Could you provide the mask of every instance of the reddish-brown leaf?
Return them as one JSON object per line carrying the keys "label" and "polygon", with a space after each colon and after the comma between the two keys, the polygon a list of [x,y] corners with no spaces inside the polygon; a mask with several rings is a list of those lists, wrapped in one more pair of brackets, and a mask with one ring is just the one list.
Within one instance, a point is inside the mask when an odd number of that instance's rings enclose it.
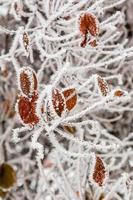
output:
{"label": "reddish-brown leaf", "polygon": [[84,48],[86,46],[87,42],[87,35],[84,35],[84,38],[81,43],[80,46]]}
{"label": "reddish-brown leaf", "polygon": [[65,98],[66,102],[66,107],[69,111],[73,109],[75,106],[77,102],[77,96],[75,88],[70,88],[72,89],[67,89],[63,91],[63,94]]}
{"label": "reddish-brown leaf", "polygon": [[65,108],[65,99],[64,99],[62,94],[58,89],[54,89],[52,93],[52,101],[54,109],[57,114],[57,115],[61,116],[61,115]]}
{"label": "reddish-brown leaf", "polygon": [[125,93],[121,90],[117,90],[114,92],[114,96],[119,97],[123,96],[124,94]]}
{"label": "reddish-brown leaf", "polygon": [[37,95],[35,95],[30,99],[26,97],[20,96],[18,102],[18,112],[20,116],[20,117],[25,124],[35,125],[36,124],[39,122],[39,119],[36,113],[36,105]]}
{"label": "reddish-brown leaf", "polygon": [[33,95],[34,91],[38,90],[37,89],[37,85],[38,86],[36,74],[31,68],[27,67],[23,67],[20,72],[19,80],[20,84],[20,89],[24,95],[28,96],[28,97]]}
{"label": "reddish-brown leaf", "polygon": [[80,23],[79,21],[80,25],[80,30],[83,35],[85,35],[89,33],[93,36],[97,36],[99,33],[99,23],[95,15],[91,13],[86,13],[80,16]]}
{"label": "reddish-brown leaf", "polygon": [[[82,14],[80,17],[79,22],[79,27],[80,31],[84,38],[83,39],[80,45],[82,46],[80,47],[85,47],[87,43],[87,35],[89,34],[94,37],[96,37],[99,33],[99,24],[98,20],[94,14],[90,13],[84,13],[86,14]],[[89,44],[93,47],[94,47],[98,44],[96,44],[96,40],[95,38],[92,42],[91,40]]]}
{"label": "reddish-brown leaf", "polygon": [[94,181],[100,186],[102,186],[104,184],[106,177],[106,171],[105,166],[102,160],[99,156],[96,156],[96,160],[93,173],[93,177],[92,175]]}

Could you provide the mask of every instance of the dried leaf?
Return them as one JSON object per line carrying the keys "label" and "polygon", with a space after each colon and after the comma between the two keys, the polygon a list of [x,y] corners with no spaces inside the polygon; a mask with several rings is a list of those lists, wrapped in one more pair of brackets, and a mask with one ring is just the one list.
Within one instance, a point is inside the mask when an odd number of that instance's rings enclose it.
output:
{"label": "dried leaf", "polygon": [[73,126],[63,126],[64,130],[69,133],[71,134],[75,134],[76,132],[76,128]]}
{"label": "dried leaf", "polygon": [[117,90],[114,92],[114,96],[119,97],[123,96],[124,94],[125,93],[121,90]]}
{"label": "dried leaf", "polygon": [[[98,36],[99,34],[99,24],[98,20],[94,14],[90,13],[85,13],[81,15],[79,21],[79,27],[80,31],[84,38],[82,42],[81,43],[81,47],[85,47],[87,43],[87,35],[89,34],[94,37]],[[96,46],[96,40],[94,39],[93,43],[91,40],[89,44],[94,47]]]}
{"label": "dried leaf", "polygon": [[80,45],[81,47],[85,47],[87,43],[87,35],[85,35],[83,40]]}
{"label": "dried leaf", "polygon": [[97,36],[99,33],[99,24],[98,20],[94,14],[90,13],[85,13],[81,15],[80,18],[80,23],[79,21],[80,25],[80,30],[83,35],[85,35],[89,33],[93,36]]}
{"label": "dried leaf", "polygon": [[29,43],[30,43],[28,34],[29,33],[25,32],[23,34],[23,44],[26,51],[28,51],[29,47]]}
{"label": "dried leaf", "polygon": [[20,117],[24,123],[25,124],[29,124],[34,125],[38,123],[39,121],[39,119],[36,113],[36,101],[38,97],[36,94],[35,96],[34,96],[30,99],[26,97],[20,96],[18,101],[17,104],[17,110]]}
{"label": "dried leaf", "polygon": [[70,88],[72,89],[67,89],[63,91],[63,94],[65,98],[66,102],[66,107],[69,111],[73,109],[75,106],[77,102],[77,96],[75,88]]}
{"label": "dried leaf", "polygon": [[107,95],[109,92],[109,88],[107,83],[102,77],[98,76],[97,78],[98,84],[99,89],[101,94],[103,95],[101,96],[107,96]]}
{"label": "dried leaf", "polygon": [[90,181],[95,184],[95,183],[99,185],[100,187],[104,185],[107,178],[107,174],[105,165],[103,161],[100,157],[95,155],[92,162],[90,176]]}
{"label": "dried leaf", "polygon": [[34,70],[28,67],[24,67],[20,69],[20,71],[18,79],[18,83],[20,87],[20,91],[25,95],[28,97],[33,95],[33,94],[37,89],[38,84],[37,79],[37,78],[36,74]]}
{"label": "dried leaf", "polygon": [[97,156],[96,159],[95,170],[94,168],[93,178],[95,181],[96,182],[100,185],[98,186],[102,186],[104,182],[106,171],[105,172],[105,167],[101,158]]}
{"label": "dried leaf", "polygon": [[52,101],[54,109],[58,116],[62,116],[61,115],[65,108],[65,100],[62,94],[58,89],[54,89],[52,93]]}
{"label": "dried leaf", "polygon": [[16,173],[12,167],[13,166],[8,165],[10,164],[4,163],[0,166],[0,187],[6,189],[7,189],[13,186],[16,182]]}

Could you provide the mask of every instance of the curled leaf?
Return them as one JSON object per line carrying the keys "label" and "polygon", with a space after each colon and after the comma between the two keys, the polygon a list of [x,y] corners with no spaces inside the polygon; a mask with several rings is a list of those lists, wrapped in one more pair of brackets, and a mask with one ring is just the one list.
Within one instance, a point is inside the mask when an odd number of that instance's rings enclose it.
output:
{"label": "curled leaf", "polygon": [[119,89],[120,90],[116,90],[114,93],[114,96],[119,97],[123,96],[124,94],[124,92],[123,91]]}
{"label": "curled leaf", "polygon": [[85,13],[81,15],[80,18],[80,23],[79,21],[80,25],[80,30],[83,35],[85,35],[89,33],[93,36],[95,36],[99,34],[99,24],[98,20],[94,14],[90,13]]}
{"label": "curled leaf", "polygon": [[[73,109],[76,104],[77,100],[76,90],[73,88],[69,89],[67,89],[62,92],[60,90],[56,89],[55,88],[52,92],[52,108],[51,105],[50,101],[48,102],[47,107],[47,115],[49,116],[48,119],[51,115],[52,118],[52,115],[55,116],[55,112],[60,118],[62,114],[65,110],[68,110],[69,111]],[[54,108],[54,112],[53,110]]]}
{"label": "curled leaf", "polygon": [[69,111],[73,109],[75,106],[77,102],[77,96],[75,88],[70,88],[72,89],[67,89],[63,91],[63,94],[65,98],[66,103],[66,107]]}
{"label": "curled leaf", "polygon": [[[8,165],[10,164],[4,163],[0,166],[0,187],[4,189],[7,189],[13,186],[16,182],[16,173],[12,167],[13,166]],[[3,193],[2,192],[1,190],[1,193],[2,194],[5,194]]]}
{"label": "curled leaf", "polygon": [[33,125],[37,124],[39,121],[39,119],[36,113],[36,104],[37,96],[34,96],[30,99],[26,97],[20,96],[17,103],[17,110],[20,117],[24,124],[28,124]]}
{"label": "curled leaf", "polygon": [[[94,37],[96,37],[99,33],[99,24],[98,20],[94,14],[90,13],[85,13],[81,15],[79,21],[79,27],[80,31],[84,38],[82,42],[81,43],[81,47],[85,47],[85,46],[87,42],[87,35],[89,34]],[[96,42],[94,42],[93,42],[92,47],[95,43],[96,46]]]}
{"label": "curled leaf", "polygon": [[20,69],[18,78],[18,82],[19,88],[22,93],[23,94],[27,96],[28,97],[32,96],[35,91],[36,91],[38,86],[37,77],[35,72],[32,68],[28,67],[24,67]]}

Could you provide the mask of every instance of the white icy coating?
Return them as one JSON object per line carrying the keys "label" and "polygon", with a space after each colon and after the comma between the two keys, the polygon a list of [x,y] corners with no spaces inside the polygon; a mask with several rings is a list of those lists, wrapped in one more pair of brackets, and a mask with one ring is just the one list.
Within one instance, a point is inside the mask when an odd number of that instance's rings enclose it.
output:
{"label": "white icy coating", "polygon": [[28,67],[24,67],[20,68],[17,72],[17,78],[18,88],[20,92],[21,90],[21,94],[24,96],[28,96],[27,95],[23,93],[21,86],[21,85],[25,83],[21,83],[20,79],[21,73],[23,73],[27,75],[27,77],[29,80],[30,86],[29,84],[30,88],[29,90],[30,90],[29,96],[32,96],[35,91],[34,86],[35,88],[35,82],[34,78],[35,78],[33,75],[37,76],[36,75],[36,74],[34,70],[32,68]]}
{"label": "white icy coating", "polygon": [[[3,78],[0,74],[0,93],[6,97],[5,90],[10,92],[9,82],[15,89],[16,78],[9,77],[18,73],[22,66],[29,66],[36,71],[39,83],[38,91],[39,95],[37,102],[36,112],[41,121],[35,127],[23,126],[15,115],[12,119],[3,114],[5,111],[3,107],[1,116],[2,122],[0,126],[0,143],[3,149],[6,154],[1,151],[9,163],[13,165],[17,171],[18,182],[11,192],[11,199],[48,200],[85,200],[85,194],[89,193],[90,200],[99,200],[100,195],[103,191],[105,197],[104,200],[133,200],[133,190],[132,155],[133,157],[132,141],[133,135],[132,131],[133,107],[132,102],[133,92],[132,65],[133,47],[128,45],[128,32],[125,27],[126,19],[124,16],[125,8],[124,0],[40,0],[36,1],[32,0],[2,0],[0,3],[0,15],[5,17],[8,10],[10,14],[6,22],[2,23],[5,19],[0,21],[0,33],[2,42],[0,48],[0,60],[7,65],[10,72],[8,78]],[[54,113],[51,120],[47,120],[46,113],[46,107],[48,102],[52,103],[52,91],[55,87],[61,91],[73,87],[77,90],[78,102],[75,108],[70,112],[65,112],[60,118]],[[92,48],[88,43],[85,49],[80,47],[81,35],[77,24],[79,17],[84,12],[92,12],[99,20],[100,31],[96,48]],[[110,174],[108,181],[102,189],[90,185],[88,179],[88,166],[92,152],[99,154],[108,166]],[[110,86],[110,92],[105,98],[101,98],[98,92],[97,83],[95,77],[98,75],[103,76]],[[21,44],[21,40],[24,30],[28,33],[31,45],[31,51],[27,55]],[[46,168],[42,160],[44,154],[52,162],[54,167]],[[63,125],[76,127],[76,133],[72,134],[65,133]],[[114,93],[118,88],[125,92],[123,97],[114,97]],[[14,6],[16,2],[21,4],[19,14],[15,11]],[[9,39],[6,51],[3,38],[6,34]],[[52,186],[48,180],[53,178]],[[44,113],[41,112],[42,104],[44,107]],[[53,108],[51,103],[50,111],[54,112]],[[12,95],[7,97],[12,100]],[[11,143],[12,138],[16,143]],[[48,139],[51,144],[46,144]],[[12,137],[12,128],[14,137]],[[128,181],[129,187],[126,186]],[[0,68],[3,68],[1,63]],[[131,20],[131,13],[129,17]]]}

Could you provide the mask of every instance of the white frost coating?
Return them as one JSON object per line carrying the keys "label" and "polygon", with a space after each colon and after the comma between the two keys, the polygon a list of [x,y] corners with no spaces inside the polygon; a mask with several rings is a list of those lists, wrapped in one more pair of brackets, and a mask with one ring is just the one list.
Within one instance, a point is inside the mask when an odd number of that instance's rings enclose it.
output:
{"label": "white frost coating", "polygon": [[[90,15],[90,17],[92,17],[95,21],[96,31],[96,35],[99,35],[99,30],[100,32],[99,27],[100,29],[100,24],[97,18],[93,13],[89,12],[83,12],[79,17],[78,21],[77,25],[78,23],[78,31],[80,28],[81,23],[80,22],[82,17],[86,14],[86,15]],[[88,34],[90,34],[89,31]],[[81,32],[81,34],[82,34],[82,33]]]}
{"label": "white frost coating", "polygon": [[[92,153],[90,157],[89,168],[89,181],[94,185],[97,187],[99,187],[98,183],[94,181],[96,180],[93,179],[93,174],[95,170],[96,161],[97,157],[96,159],[97,155],[94,153]],[[108,174],[107,167],[104,161],[102,161],[104,160],[99,157],[101,159],[105,169],[105,177],[103,181],[103,185],[102,183],[103,187],[106,183],[108,179]]]}
{"label": "white frost coating", "polygon": [[[0,34],[1,38],[0,53],[0,93],[0,139],[1,151],[5,156],[6,161],[10,163],[14,167],[17,172],[17,183],[8,194],[11,199],[46,200],[77,200],[92,199],[99,200],[102,192],[104,200],[133,200],[133,189],[132,185],[133,175],[132,171],[133,145],[132,120],[133,122],[133,106],[132,102],[133,92],[133,61],[132,63],[133,51],[131,34],[132,28],[132,5],[131,0],[126,1],[121,5],[125,0],[22,0],[1,0],[0,7]],[[10,113],[10,103],[17,106],[17,103],[14,101],[17,85],[21,90],[19,80],[16,84],[15,73],[19,76],[23,66],[31,66],[31,69],[26,71],[30,82],[30,92],[32,93],[34,89],[33,69],[37,73],[37,77],[39,81],[37,91],[38,96],[35,114],[39,117],[39,123],[32,126],[25,125],[17,116],[18,110],[14,113]],[[95,15],[99,22],[99,27],[100,33],[97,38],[97,45],[95,48],[91,47],[88,40],[85,48],[80,47],[82,36],[79,29],[79,17],[84,13],[91,13]],[[91,161],[92,152],[94,152],[102,158],[109,168],[110,176],[105,185],[100,189],[88,181],[89,172],[88,168]],[[65,107],[64,112],[59,118],[53,107],[52,98],[52,92],[56,87],[61,93],[66,89],[75,88],[77,92],[77,103],[72,110],[68,112]],[[101,98],[96,79],[98,75],[104,78],[107,82],[110,89],[107,96]],[[24,31],[29,35],[30,40],[29,55],[25,51],[22,42],[22,38]],[[123,95],[114,96],[115,90],[121,90]],[[16,4],[21,4],[19,12],[16,9]],[[68,126],[69,131],[65,131],[64,126]],[[46,117],[49,111],[51,118]],[[95,159],[91,170],[94,170]],[[12,133],[10,134],[12,127],[14,133],[12,137]],[[11,93],[12,86],[15,92]],[[20,95],[26,96],[21,91]],[[126,171],[127,175],[121,176]],[[11,137],[15,141],[11,143]]]}
{"label": "white frost coating", "polygon": [[36,150],[37,150],[37,156],[36,154],[38,160],[39,159],[43,159],[44,157],[44,148],[42,144],[41,144],[37,141],[40,135],[43,130],[43,127],[42,127],[37,130],[36,131],[36,132],[33,136],[32,134],[31,143],[31,147]]}
{"label": "white frost coating", "polygon": [[[22,94],[27,97],[28,96],[24,94],[21,88],[21,85],[20,76],[22,73],[26,74],[28,79],[29,79],[30,85],[29,84],[30,88],[30,91],[29,96],[32,96],[35,91],[34,89],[35,83],[34,77],[35,78],[37,79],[37,77],[35,72],[32,68],[28,67],[23,67],[21,68],[20,68],[17,74],[17,79],[19,92],[20,90]],[[34,74],[35,76],[36,77],[33,76]]]}
{"label": "white frost coating", "polygon": [[96,75],[95,78],[96,86],[101,96],[101,97],[106,96],[110,93],[109,85],[108,84],[104,78],[99,76],[100,75]]}
{"label": "white frost coating", "polygon": [[30,130],[30,127],[26,125],[24,127],[13,129],[12,140],[13,142],[17,143],[21,141],[20,136],[19,138],[19,133],[24,132]]}

